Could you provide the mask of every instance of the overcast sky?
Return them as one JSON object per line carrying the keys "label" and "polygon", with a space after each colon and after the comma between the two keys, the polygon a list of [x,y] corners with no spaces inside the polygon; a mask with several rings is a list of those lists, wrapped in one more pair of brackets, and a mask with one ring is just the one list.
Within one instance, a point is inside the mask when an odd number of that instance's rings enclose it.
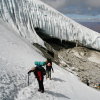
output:
{"label": "overcast sky", "polygon": [[65,14],[74,14],[89,15],[100,15],[100,0],[40,0],[50,5],[61,12]]}

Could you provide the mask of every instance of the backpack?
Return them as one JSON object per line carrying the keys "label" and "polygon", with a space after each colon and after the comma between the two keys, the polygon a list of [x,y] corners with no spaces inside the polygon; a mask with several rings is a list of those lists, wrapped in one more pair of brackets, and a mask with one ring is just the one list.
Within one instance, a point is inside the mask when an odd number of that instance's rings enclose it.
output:
{"label": "backpack", "polygon": [[47,63],[45,62],[35,61],[34,64],[37,66],[43,66]]}
{"label": "backpack", "polygon": [[46,71],[43,67],[42,73],[43,71],[43,76],[46,75]]}
{"label": "backpack", "polygon": [[46,70],[41,66],[42,67],[38,66],[37,66],[35,71],[34,72],[35,77],[37,78],[38,74],[37,76],[37,73],[39,70],[42,72],[43,76],[46,75]]}

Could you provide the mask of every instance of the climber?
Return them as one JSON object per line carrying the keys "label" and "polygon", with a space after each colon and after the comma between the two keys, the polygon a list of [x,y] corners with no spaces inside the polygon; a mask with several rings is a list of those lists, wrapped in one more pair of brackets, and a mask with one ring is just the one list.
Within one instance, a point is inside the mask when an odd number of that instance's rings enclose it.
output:
{"label": "climber", "polygon": [[51,81],[51,68],[54,73],[54,71],[52,66],[52,62],[51,59],[47,58],[46,65],[46,80],[48,77]]}
{"label": "climber", "polygon": [[38,91],[41,91],[39,92],[44,93],[44,84],[43,86],[44,75],[46,75],[46,73],[45,69],[41,66],[35,66],[37,67],[33,67],[28,73],[28,75],[32,72],[34,72],[34,74],[37,79],[39,87]]}

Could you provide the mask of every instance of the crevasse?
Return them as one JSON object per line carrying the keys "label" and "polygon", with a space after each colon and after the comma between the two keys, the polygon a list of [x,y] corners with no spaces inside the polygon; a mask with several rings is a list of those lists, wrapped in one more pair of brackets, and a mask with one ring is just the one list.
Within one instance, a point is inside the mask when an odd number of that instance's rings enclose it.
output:
{"label": "crevasse", "polygon": [[59,39],[68,41],[72,42],[76,42],[77,41],[83,45],[84,46],[98,50],[100,50],[100,34],[85,27],[79,24],[67,17],[62,14],[51,7],[47,5],[39,0],[0,0],[0,18],[4,19],[3,20],[11,25],[18,31],[19,35],[20,35],[29,40],[31,43],[36,42],[38,43],[43,42],[40,38],[36,33],[34,28],[38,27],[39,28],[45,31],[45,34],[50,35],[48,36],[54,37]]}

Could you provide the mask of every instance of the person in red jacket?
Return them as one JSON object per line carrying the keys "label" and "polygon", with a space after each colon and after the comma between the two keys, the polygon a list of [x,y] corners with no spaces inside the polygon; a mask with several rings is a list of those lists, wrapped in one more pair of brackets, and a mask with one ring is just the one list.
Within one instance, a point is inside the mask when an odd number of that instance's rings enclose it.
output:
{"label": "person in red jacket", "polygon": [[37,79],[39,87],[38,91],[41,91],[39,92],[44,93],[44,87],[43,83],[44,75],[46,74],[45,69],[41,66],[37,66],[33,68],[27,73],[30,74],[32,72],[34,72],[34,74]]}

